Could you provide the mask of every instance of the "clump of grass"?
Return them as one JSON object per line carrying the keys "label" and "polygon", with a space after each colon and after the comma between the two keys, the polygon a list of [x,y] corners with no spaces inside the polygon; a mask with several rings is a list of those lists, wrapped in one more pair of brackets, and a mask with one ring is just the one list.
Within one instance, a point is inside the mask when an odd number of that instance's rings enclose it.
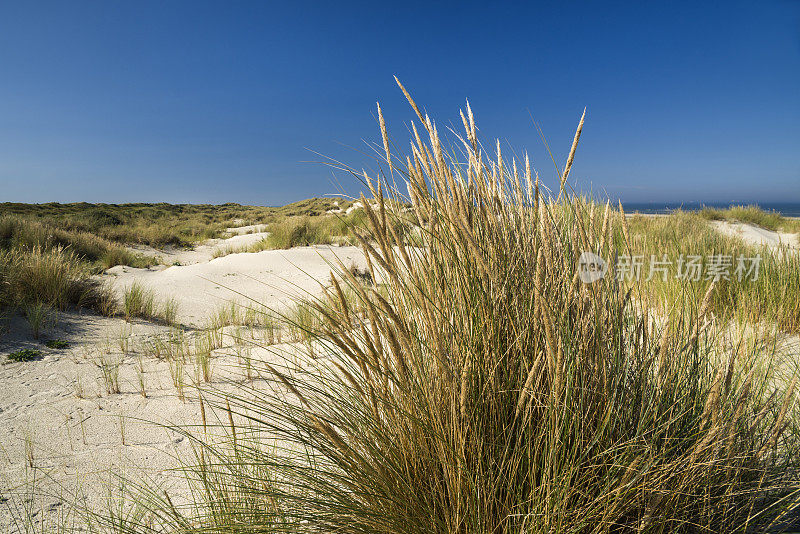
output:
{"label": "clump of grass", "polygon": [[123,299],[123,312],[127,320],[135,317],[150,318],[154,316],[156,308],[155,303],[155,294],[150,290],[146,289],[138,282],[133,282],[125,291]]}
{"label": "clump of grass", "polygon": [[175,387],[180,400],[185,400],[185,395],[184,391],[185,387],[184,362],[182,359],[171,359],[168,361],[170,374],[173,382],[174,387]]}
{"label": "clump of grass", "polygon": [[40,360],[42,356],[40,351],[32,349],[21,349],[21,350],[10,353],[7,357],[9,361],[14,362],[29,362],[33,361]]}
{"label": "clump of grass", "polygon": [[76,398],[82,399],[86,398],[86,391],[83,384],[83,380],[81,374],[77,374],[75,378],[74,391]]}
{"label": "clump of grass", "polygon": [[220,306],[208,319],[208,327],[211,329],[221,329],[227,326],[238,325],[244,324],[244,315],[245,311],[236,301],[230,301]]}
{"label": "clump of grass", "polygon": [[214,346],[215,340],[211,330],[195,338],[195,350],[194,355],[195,359],[196,379],[196,383],[205,382],[210,382],[212,378],[212,352],[216,346]]}
{"label": "clump of grass", "polygon": [[212,259],[223,257],[228,255],[246,252],[257,252],[258,242],[253,246],[232,246],[220,247],[215,249],[212,254]]}
{"label": "clump of grass", "polygon": [[119,369],[121,364],[120,360],[111,357],[101,356],[94,362],[100,371],[102,383],[107,394],[117,394],[121,392],[119,377]]}
{"label": "clump of grass", "polygon": [[24,306],[24,315],[31,329],[34,339],[39,339],[41,332],[55,322],[53,310],[47,305],[40,303],[28,304]]}
{"label": "clump of grass", "polygon": [[324,315],[318,311],[313,302],[309,301],[299,301],[284,319],[289,326],[290,339],[307,343],[319,335],[324,323]]}
{"label": "clump of grass", "polygon": [[266,249],[287,249],[302,246],[325,243],[326,241],[325,237],[321,232],[320,226],[308,217],[288,217],[280,221],[272,223],[268,226],[269,236],[263,240],[250,247],[250,252],[255,252]]}
{"label": "clump of grass", "polygon": [[107,310],[113,303],[113,298],[107,289],[90,278],[90,272],[86,264],[78,259],[73,252],[59,248],[47,250],[37,247],[30,250],[20,249],[0,251],[0,306],[22,307],[41,304],[64,310],[69,306],[83,306],[102,311]]}
{"label": "clump of grass", "polygon": [[26,432],[24,444],[25,448],[25,455],[27,462],[29,468],[34,469],[36,466],[34,450],[34,441],[32,433],[29,431]]}
{"label": "clump of grass", "polygon": [[171,360],[179,360],[184,361],[189,354],[190,351],[185,331],[181,328],[175,327],[168,334],[166,349],[167,358]]}
{"label": "clump of grass", "polygon": [[162,335],[155,335],[148,338],[146,342],[146,349],[151,355],[160,360],[166,358],[170,352],[169,349],[169,343]]}
{"label": "clump of grass", "polygon": [[119,330],[117,336],[117,344],[120,352],[124,355],[128,353],[130,349],[130,339],[132,332],[132,328],[128,325],[123,325]]}
{"label": "clump of grass", "polygon": [[160,319],[164,322],[169,325],[173,325],[177,322],[178,308],[178,302],[174,299],[168,299],[161,303],[159,315]]}
{"label": "clump of grass", "polygon": [[146,378],[146,374],[144,366],[144,362],[142,356],[140,355],[137,361],[136,369],[136,376],[138,389],[140,394],[143,398],[147,398]]}
{"label": "clump of grass", "polygon": [[103,253],[99,260],[99,264],[104,270],[119,265],[125,265],[137,268],[146,268],[158,263],[157,258],[147,256],[133,253],[121,246],[113,246]]}
{"label": "clump of grass", "polygon": [[122,313],[128,321],[136,317],[152,321],[158,321],[172,326],[177,321],[178,305],[176,299],[168,299],[160,303],[156,300],[155,293],[150,289],[146,288],[136,280],[125,290],[122,303]]}
{"label": "clump of grass", "polygon": [[59,350],[68,348],[70,344],[67,341],[59,339],[50,340],[46,341],[45,345],[49,348],[53,349],[57,349]]}
{"label": "clump of grass", "polygon": [[[248,248],[247,252],[255,252],[272,249],[287,249],[300,246],[306,246],[320,244],[332,244],[341,245],[358,243],[355,233],[363,229],[366,219],[363,210],[357,210],[348,215],[331,214],[312,217],[306,216],[291,216],[278,219],[267,226],[268,236]],[[396,219],[393,222],[397,231],[405,231],[405,224]]]}

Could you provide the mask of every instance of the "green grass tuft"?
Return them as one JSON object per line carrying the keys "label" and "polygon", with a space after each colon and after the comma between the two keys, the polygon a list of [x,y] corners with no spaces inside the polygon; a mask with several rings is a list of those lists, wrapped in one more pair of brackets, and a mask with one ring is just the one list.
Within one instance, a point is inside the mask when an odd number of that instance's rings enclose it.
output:
{"label": "green grass tuft", "polygon": [[156,299],[155,295],[153,291],[144,287],[141,283],[135,281],[125,290],[122,302],[122,313],[127,320],[134,318],[140,318],[153,321],[159,321],[169,325],[174,324],[177,318],[178,308],[177,300],[169,299],[159,303]]}
{"label": "green grass tuft", "polygon": [[64,340],[56,339],[54,340],[48,340],[45,344],[48,348],[55,349],[65,349],[70,346],[69,342]]}
{"label": "green grass tuft", "polygon": [[29,362],[39,360],[41,359],[41,352],[36,350],[30,349],[23,349],[18,351],[11,353],[7,356],[8,360],[14,362]]}

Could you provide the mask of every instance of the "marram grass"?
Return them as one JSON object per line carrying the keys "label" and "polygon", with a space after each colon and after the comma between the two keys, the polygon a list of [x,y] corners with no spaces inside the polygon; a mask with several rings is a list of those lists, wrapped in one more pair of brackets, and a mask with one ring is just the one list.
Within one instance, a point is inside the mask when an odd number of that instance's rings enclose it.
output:
{"label": "marram grass", "polygon": [[[508,160],[499,149],[491,159],[481,149],[472,112],[467,107],[459,152],[445,153],[437,128],[405,93],[419,119],[410,156],[395,155],[379,109],[385,156],[383,175],[362,177],[373,193],[374,207],[365,201],[369,229],[357,235],[369,259],[370,279],[386,281],[384,285],[365,285],[340,264],[325,295],[314,304],[321,321],[304,322],[309,352],[277,354],[267,362],[253,362],[267,381],[240,384],[233,394],[218,391],[216,406],[228,415],[219,426],[208,423],[203,409],[203,430],[195,434],[197,462],[186,471],[196,490],[189,506],[154,488],[139,488],[130,512],[93,515],[96,529],[117,532],[190,532],[495,533],[756,532],[778,523],[798,499],[796,379],[774,383],[762,362],[772,355],[759,344],[742,343],[729,352],[709,326],[716,283],[705,287],[699,300],[693,292],[675,293],[673,305],[687,310],[670,320],[649,311],[645,293],[607,278],[588,286],[576,276],[579,253],[590,249],[608,258],[621,251],[615,235],[630,241],[630,231],[619,213],[608,209],[600,224],[587,214],[595,208],[568,191],[569,165],[560,172],[562,188],[557,201],[544,197],[527,161]],[[398,235],[393,226],[400,214],[387,209],[388,198],[413,205],[410,214],[422,230],[412,235]],[[568,160],[574,157],[579,131]],[[392,184],[408,184],[400,192]]]}

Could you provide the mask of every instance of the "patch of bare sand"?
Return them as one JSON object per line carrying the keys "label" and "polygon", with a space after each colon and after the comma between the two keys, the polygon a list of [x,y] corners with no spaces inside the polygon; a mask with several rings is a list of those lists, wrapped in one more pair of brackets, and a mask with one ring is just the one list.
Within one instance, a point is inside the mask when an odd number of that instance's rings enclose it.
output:
{"label": "patch of bare sand", "polygon": [[243,304],[253,304],[253,301],[268,308],[279,309],[289,303],[292,297],[320,293],[319,281],[328,281],[331,265],[336,265],[337,257],[347,268],[352,264],[363,268],[366,264],[362,250],[356,247],[313,246],[253,253],[236,253],[203,262],[157,269],[138,269],[120,265],[109,270],[101,277],[110,282],[120,298],[131,284],[137,282],[154,291],[159,299],[175,299],[178,305],[178,322],[189,325],[203,326],[210,315],[228,302],[237,301]]}
{"label": "patch of bare sand", "polygon": [[731,236],[740,238],[745,242],[752,245],[765,245],[772,249],[778,249],[784,247],[795,253],[800,247],[800,243],[796,234],[776,232],[753,225],[738,222],[720,221],[712,221],[713,227],[721,233]]}

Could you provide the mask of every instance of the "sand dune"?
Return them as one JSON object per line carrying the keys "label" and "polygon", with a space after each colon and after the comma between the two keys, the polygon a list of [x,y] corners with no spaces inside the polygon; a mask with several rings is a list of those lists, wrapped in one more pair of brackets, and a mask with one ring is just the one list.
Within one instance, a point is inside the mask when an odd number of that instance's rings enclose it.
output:
{"label": "sand dune", "polygon": [[270,233],[263,231],[263,225],[229,228],[227,230],[231,237],[219,239],[210,239],[189,250],[169,247],[164,249],[156,249],[152,247],[140,245],[128,247],[131,251],[161,258],[163,265],[155,267],[160,268],[173,265],[188,265],[210,261],[217,251],[235,250],[247,247],[267,237]]}
{"label": "sand dune", "polygon": [[712,225],[720,232],[727,235],[738,237],[745,241],[746,243],[754,245],[765,245],[771,248],[776,249],[784,246],[796,252],[800,247],[797,234],[784,233],[776,232],[752,225],[738,222],[718,221],[712,221]]}
{"label": "sand dune", "polygon": [[160,299],[174,299],[178,304],[178,321],[187,325],[202,326],[209,315],[230,300],[246,303],[251,299],[262,305],[272,308],[279,308],[289,302],[292,296],[320,292],[319,281],[326,281],[329,277],[329,272],[338,259],[348,267],[352,264],[362,267],[366,264],[361,249],[354,247],[313,246],[253,253],[238,253],[187,265],[178,265],[165,268],[139,269],[123,266],[118,266],[108,270],[102,278],[111,282],[116,292],[121,296],[130,285],[136,281],[153,290]]}

